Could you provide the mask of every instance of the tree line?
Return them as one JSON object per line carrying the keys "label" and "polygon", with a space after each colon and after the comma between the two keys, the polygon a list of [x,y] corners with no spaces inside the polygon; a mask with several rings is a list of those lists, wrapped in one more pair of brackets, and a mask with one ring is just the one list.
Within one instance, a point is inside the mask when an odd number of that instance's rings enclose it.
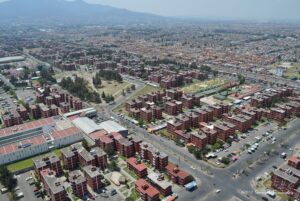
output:
{"label": "tree line", "polygon": [[[123,81],[122,77],[117,71],[113,70],[99,70],[101,71],[97,72],[94,78],[95,81],[98,82],[96,81],[102,78],[109,81],[114,80],[118,82],[122,82]],[[101,84],[101,81],[100,82]]]}
{"label": "tree line", "polygon": [[82,78],[75,76],[75,78],[73,81],[70,77],[64,78],[61,80],[60,85],[63,88],[67,90],[73,95],[78,97],[83,100],[97,103],[101,103],[101,99],[100,94],[92,90],[88,87],[88,82]]}

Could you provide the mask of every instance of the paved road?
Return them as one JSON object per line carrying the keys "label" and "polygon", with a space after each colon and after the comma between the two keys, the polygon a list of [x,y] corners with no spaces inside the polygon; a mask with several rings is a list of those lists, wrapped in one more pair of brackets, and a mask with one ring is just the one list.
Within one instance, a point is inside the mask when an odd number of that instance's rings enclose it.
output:
{"label": "paved road", "polygon": [[[201,182],[201,186],[195,191],[190,193],[185,191],[179,194],[179,200],[210,200],[214,201],[219,200],[228,200],[234,197],[244,200],[257,200],[261,199],[261,195],[255,193],[250,184],[251,181],[264,169],[265,165],[259,165],[252,170],[248,172],[248,176],[243,175],[237,178],[233,178],[233,174],[241,170],[241,167],[249,167],[249,161],[259,161],[264,153],[273,149],[277,149],[279,152],[286,150],[280,146],[280,142],[285,140],[292,141],[289,145],[289,147],[296,143],[300,139],[300,135],[296,135],[300,129],[300,120],[298,119],[292,122],[287,130],[278,130],[282,133],[277,138],[278,145],[262,144],[260,147],[254,154],[249,155],[245,154],[239,160],[229,167],[224,169],[220,169],[209,166],[206,162],[197,160],[184,148],[176,146],[173,141],[164,138],[160,136],[153,135],[149,135],[147,131],[121,118],[113,113],[113,109],[123,103],[130,95],[127,96],[123,97],[116,101],[116,105],[107,107],[105,112],[110,116],[112,116],[125,126],[142,138],[143,140],[152,144],[160,150],[166,152],[169,156],[170,161],[179,164],[179,166],[189,172],[195,177],[196,181]],[[269,158],[268,164],[271,164],[279,159],[275,156]],[[214,189],[221,189],[221,193],[216,193]]]}
{"label": "paved road", "polygon": [[251,80],[255,80],[267,83],[271,83],[277,85],[286,85],[290,87],[297,88],[295,89],[300,90],[300,84],[294,81],[273,75],[267,75],[262,73],[258,73],[252,72],[239,68],[226,67],[218,66],[211,66],[212,69],[219,71],[220,74],[232,74],[236,75],[237,74],[241,74],[247,78]]}

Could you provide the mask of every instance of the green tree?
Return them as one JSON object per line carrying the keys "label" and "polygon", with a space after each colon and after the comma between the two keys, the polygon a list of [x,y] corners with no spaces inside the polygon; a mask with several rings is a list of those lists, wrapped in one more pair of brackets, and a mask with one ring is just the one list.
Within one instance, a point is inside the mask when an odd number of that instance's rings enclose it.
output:
{"label": "green tree", "polygon": [[88,143],[86,139],[85,138],[82,142],[82,146],[88,151],[90,151],[90,148]]}
{"label": "green tree", "polygon": [[244,84],[245,82],[245,77],[243,75],[239,74],[238,73],[238,78],[239,84]]}
{"label": "green tree", "polygon": [[111,161],[108,165],[108,168],[112,171],[118,171],[119,169],[119,168],[115,160]]}

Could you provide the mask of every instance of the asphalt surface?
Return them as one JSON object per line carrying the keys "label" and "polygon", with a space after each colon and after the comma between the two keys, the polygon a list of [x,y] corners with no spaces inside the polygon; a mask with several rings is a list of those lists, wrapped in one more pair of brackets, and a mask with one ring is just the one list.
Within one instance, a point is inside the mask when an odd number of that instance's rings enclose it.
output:
{"label": "asphalt surface", "polygon": [[[164,138],[159,136],[148,134],[147,131],[125,120],[113,113],[113,109],[125,102],[129,96],[125,96],[116,101],[116,104],[107,107],[105,112],[125,126],[131,131],[146,141],[154,145],[155,147],[169,155],[169,160],[180,165],[178,166],[193,175],[198,184],[200,184],[199,188],[192,192],[185,191],[181,192],[178,199],[183,201],[187,200],[191,201],[202,200],[214,201],[221,200],[228,200],[234,197],[243,200],[260,200],[262,195],[255,192],[251,185],[251,181],[255,179],[266,167],[265,165],[253,165],[253,168],[246,171],[247,176],[243,174],[236,178],[232,175],[247,167],[255,161],[260,161],[265,152],[270,152],[270,150],[275,150],[280,153],[288,149],[281,146],[281,142],[288,141],[288,147],[291,147],[297,143],[300,139],[299,130],[300,132],[300,119],[297,119],[289,124],[289,128],[286,130],[279,130],[274,132],[273,134],[278,136],[276,144],[263,143],[256,152],[250,155],[249,154],[245,154],[236,162],[227,168],[223,169],[216,168],[208,165],[206,162],[197,160],[184,148],[175,145],[173,141]],[[271,164],[277,160],[279,156],[269,156],[268,164]],[[222,192],[217,193],[215,189],[220,189]],[[276,134],[277,132],[281,134]]]}

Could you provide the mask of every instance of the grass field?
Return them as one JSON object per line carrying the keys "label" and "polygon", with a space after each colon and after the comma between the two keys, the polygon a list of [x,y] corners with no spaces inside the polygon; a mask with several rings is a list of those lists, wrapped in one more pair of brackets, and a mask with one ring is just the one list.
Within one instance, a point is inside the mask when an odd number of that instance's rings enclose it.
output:
{"label": "grass field", "polygon": [[130,100],[132,100],[138,97],[139,96],[153,92],[159,91],[160,89],[161,88],[157,88],[152,86],[146,85],[145,87],[138,91],[133,94],[129,99]]}
{"label": "grass field", "polygon": [[[160,90],[160,88],[158,88],[147,85],[145,87],[140,90],[135,92],[127,101],[132,100],[138,97],[139,96],[152,92],[155,92]],[[124,104],[119,105],[116,109],[115,107],[114,111],[117,112],[122,113],[128,115],[128,114],[124,107]]]}
{"label": "grass field", "polygon": [[102,86],[99,88],[95,88],[92,82],[93,76],[94,78],[95,73],[83,72],[73,71],[75,72],[64,72],[56,74],[55,77],[57,79],[61,79],[68,76],[76,74],[75,75],[79,76],[77,77],[81,77],[88,81],[89,85],[90,88],[96,91],[101,94],[103,92],[106,94],[108,94],[112,95],[116,98],[120,96],[122,93],[122,89],[126,90],[126,88],[131,86],[131,84],[125,81],[124,81],[121,83],[114,81],[109,81],[101,80],[102,82]]}
{"label": "grass field", "polygon": [[285,77],[290,79],[296,77],[299,79],[300,79],[300,73],[297,72],[300,70],[300,64],[299,64],[292,66],[293,67],[287,69],[287,70],[284,74]]}
{"label": "grass field", "polygon": [[182,90],[186,93],[194,93],[206,88],[209,88],[217,86],[225,83],[226,82],[222,79],[218,78],[215,79],[203,81],[195,81],[192,83],[186,86],[182,87]]}
{"label": "grass field", "polygon": [[[33,159],[35,159],[46,155],[52,152],[48,152],[40,155],[25,159],[26,160],[19,161],[15,163],[10,164],[7,166],[10,171],[13,172],[14,172],[31,167],[33,166]],[[61,155],[61,153],[59,149],[55,149],[57,150],[51,151],[54,152],[59,158]]]}

